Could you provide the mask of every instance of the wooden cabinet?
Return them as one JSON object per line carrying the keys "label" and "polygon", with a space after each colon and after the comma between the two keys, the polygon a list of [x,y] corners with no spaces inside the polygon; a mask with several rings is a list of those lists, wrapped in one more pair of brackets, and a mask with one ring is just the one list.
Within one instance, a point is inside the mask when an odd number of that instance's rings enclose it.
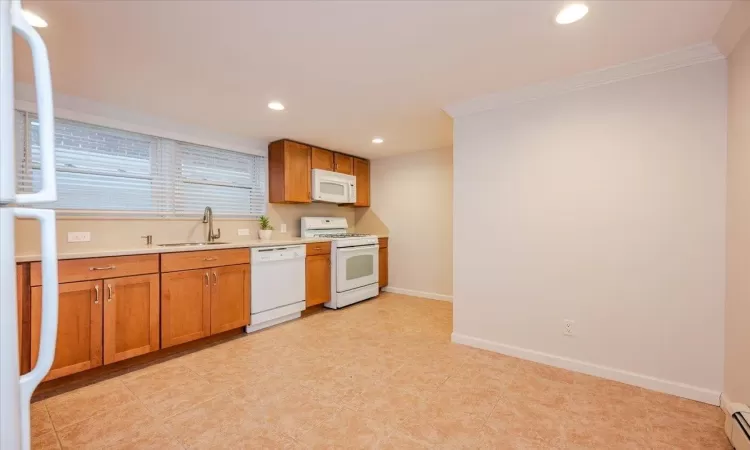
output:
{"label": "wooden cabinet", "polygon": [[315,255],[306,257],[306,306],[308,307],[324,303],[330,301],[331,291],[331,259],[330,254]]}
{"label": "wooden cabinet", "polygon": [[357,192],[355,206],[370,207],[370,164],[368,160],[357,158],[353,158],[354,170],[354,174],[356,178],[356,186]]}
{"label": "wooden cabinet", "polygon": [[[49,380],[82,371],[102,365],[102,348],[103,288],[101,281],[86,281],[82,282],[59,284],[59,307],[57,341],[55,356],[51,370],[45,379]],[[31,367],[33,368],[38,358],[41,321],[42,287],[36,286],[31,288]]]}
{"label": "wooden cabinet", "polygon": [[381,288],[388,285],[389,280],[388,265],[388,238],[380,238],[379,241],[379,287]]}
{"label": "wooden cabinet", "polygon": [[352,175],[354,175],[353,161],[353,157],[339,153],[334,153],[334,168],[335,172]]}
{"label": "wooden cabinet", "polygon": [[250,300],[250,264],[242,264],[215,268],[211,270],[210,305],[210,334],[215,334],[250,324],[249,312]]}
{"label": "wooden cabinet", "polygon": [[23,315],[24,295],[25,288],[24,277],[24,267],[22,264],[18,264],[16,268],[16,273],[17,275],[16,280],[17,314],[18,337],[19,365],[22,374],[27,370],[24,366],[23,341],[23,321],[24,313]]}
{"label": "wooden cabinet", "polygon": [[334,152],[320,148],[312,147],[311,150],[311,169],[319,169],[331,171],[334,171]]}
{"label": "wooden cabinet", "polygon": [[311,203],[311,146],[287,140],[281,140],[270,143],[268,152],[269,164],[269,202],[274,203]]}
{"label": "wooden cabinet", "polygon": [[[217,250],[174,253],[162,255],[161,336],[163,348],[188,342],[249,324],[250,304],[250,253],[248,249]],[[191,269],[164,273],[176,269]]]}
{"label": "wooden cabinet", "polygon": [[198,269],[161,274],[161,337],[162,349],[205,337],[210,335],[210,300],[210,269]]}
{"label": "wooden cabinet", "polygon": [[370,164],[368,160],[284,139],[270,143],[268,148],[269,172],[269,203],[308,203],[312,201],[311,194],[312,169],[328,170],[350,175],[357,176],[357,198],[354,206],[370,207]]}
{"label": "wooden cabinet", "polygon": [[108,364],[155,351],[159,349],[159,275],[153,274],[104,280],[103,285],[106,298],[104,302],[104,336],[103,343],[104,363]]}

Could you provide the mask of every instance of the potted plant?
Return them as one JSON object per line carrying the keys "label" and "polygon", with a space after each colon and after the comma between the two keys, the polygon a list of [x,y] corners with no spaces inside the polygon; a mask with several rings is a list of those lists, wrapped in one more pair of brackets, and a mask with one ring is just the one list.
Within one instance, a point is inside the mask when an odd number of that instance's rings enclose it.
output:
{"label": "potted plant", "polygon": [[259,238],[262,240],[270,240],[271,238],[273,227],[270,223],[270,219],[267,216],[263,215],[258,218],[260,223]]}

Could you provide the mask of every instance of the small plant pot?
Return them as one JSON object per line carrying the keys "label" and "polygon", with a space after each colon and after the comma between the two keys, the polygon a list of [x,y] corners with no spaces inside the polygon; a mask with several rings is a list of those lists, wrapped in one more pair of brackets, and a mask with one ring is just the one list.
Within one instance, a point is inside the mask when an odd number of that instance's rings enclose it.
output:
{"label": "small plant pot", "polygon": [[259,230],[258,232],[260,240],[269,240],[271,239],[272,231],[274,230]]}

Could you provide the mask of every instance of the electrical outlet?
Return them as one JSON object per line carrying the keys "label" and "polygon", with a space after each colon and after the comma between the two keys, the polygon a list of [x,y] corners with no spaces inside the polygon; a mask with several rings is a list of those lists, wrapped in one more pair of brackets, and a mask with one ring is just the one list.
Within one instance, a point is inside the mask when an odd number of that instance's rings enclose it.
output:
{"label": "electrical outlet", "polygon": [[280,224],[280,233],[286,233],[287,231],[287,227],[285,223],[281,223],[283,224]]}
{"label": "electrical outlet", "polygon": [[250,235],[250,230],[248,229],[238,229],[237,233],[238,233],[239,236],[246,236]]}
{"label": "electrical outlet", "polygon": [[565,319],[564,321],[564,325],[563,334],[566,336],[574,336],[575,334],[575,322],[572,320]]}
{"label": "electrical outlet", "polygon": [[88,242],[91,240],[91,236],[90,232],[68,232],[67,237],[67,243],[80,242]]}

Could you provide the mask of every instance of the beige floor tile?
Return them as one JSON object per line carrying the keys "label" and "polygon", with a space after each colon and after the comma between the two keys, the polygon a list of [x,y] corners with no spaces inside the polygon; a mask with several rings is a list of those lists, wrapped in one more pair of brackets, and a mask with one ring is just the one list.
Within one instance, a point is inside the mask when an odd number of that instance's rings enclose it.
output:
{"label": "beige floor tile", "polygon": [[84,420],[58,430],[58,436],[63,448],[80,449],[99,448],[125,444],[137,441],[153,434],[154,430],[162,426],[158,420],[154,419],[140,402],[134,401],[123,405],[111,404],[107,408]]}
{"label": "beige floor tile", "polygon": [[437,404],[442,408],[446,409],[450,409],[463,414],[471,414],[483,421],[490,413],[502,394],[501,390],[491,385],[481,385],[473,384],[462,378],[455,378],[451,377],[441,385],[431,398]]}
{"label": "beige floor tile", "polygon": [[358,395],[346,402],[345,407],[385,424],[395,424],[409,415],[416,409],[421,407],[426,401],[425,397],[421,395],[419,391],[411,389],[403,389],[397,386],[389,384],[380,384],[371,386]]}
{"label": "beige floor tile", "polygon": [[50,450],[61,449],[61,447],[56,434],[54,431],[47,431],[49,432],[33,435],[32,434],[31,441],[31,446],[32,450]]}
{"label": "beige floor tile", "polygon": [[111,379],[45,400],[45,403],[55,429],[59,431],[69,426],[84,420],[100,412],[111,408],[115,405],[120,406],[137,400],[134,394],[118,379]]}
{"label": "beige floor tile", "polygon": [[42,401],[31,404],[30,409],[30,417],[31,435],[36,436],[44,434],[54,430],[51,419],[47,410],[45,403]]}
{"label": "beige floor tile", "polygon": [[212,384],[204,379],[192,374],[188,377],[180,377],[180,381],[174,384],[152,392],[143,392],[138,396],[141,401],[155,417],[165,419],[211,399],[227,391],[230,386],[226,385]]}
{"label": "beige floor tile", "polygon": [[384,444],[388,436],[388,431],[384,425],[372,419],[368,418],[348,409],[344,408],[328,418],[301,436],[298,440],[301,444],[313,450],[320,449],[372,449]]}
{"label": "beige floor tile", "polygon": [[563,411],[553,409],[535,402],[526,400],[520,397],[508,398],[504,397],[496,405],[486,422],[487,426],[502,436],[506,435],[515,436],[533,442],[553,447],[560,445],[564,438],[564,429],[561,420],[566,415]]}

